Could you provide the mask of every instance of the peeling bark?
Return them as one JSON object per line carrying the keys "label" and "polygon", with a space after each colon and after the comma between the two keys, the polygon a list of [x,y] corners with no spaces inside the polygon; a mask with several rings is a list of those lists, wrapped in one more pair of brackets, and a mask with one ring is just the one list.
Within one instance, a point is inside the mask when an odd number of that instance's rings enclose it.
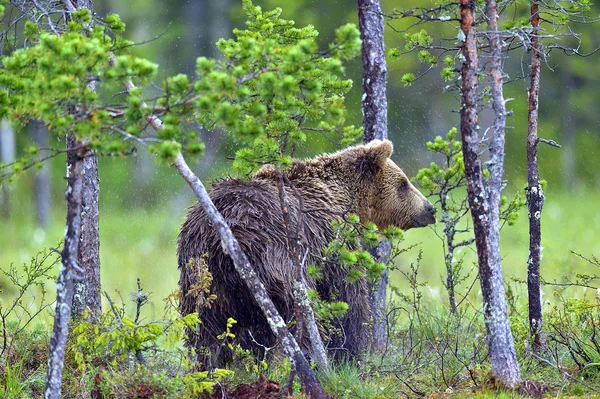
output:
{"label": "peeling bark", "polygon": [[504,133],[505,113],[502,95],[501,54],[501,45],[497,30],[497,14],[495,1],[486,0],[490,43],[490,50],[492,54],[492,88],[496,117],[494,121],[494,132],[490,144],[491,165],[490,172],[489,192],[486,192],[481,161],[478,156],[480,141],[478,133],[478,118],[477,114],[478,60],[474,12],[476,0],[460,0],[461,29],[464,35],[462,53],[465,58],[461,69],[462,87],[461,131],[468,198],[472,216],[478,259],[480,281],[483,295],[487,342],[493,374],[499,381],[510,387],[515,387],[521,382],[521,378],[507,315],[504,287],[499,254],[499,205],[504,153]]}
{"label": "peeling bark", "polygon": [[67,219],[63,250],[61,254],[62,262],[57,280],[57,296],[53,329],[50,341],[44,399],[58,399],[61,395],[62,375],[64,363],[64,359],[74,288],[73,283],[77,277],[77,272],[81,270],[77,263],[77,258],[81,229],[81,216],[83,192],[83,172],[86,150],[78,147],[72,147],[73,140],[69,140],[68,147],[67,177],[68,181],[66,192],[67,212]]}
{"label": "peeling bark", "polygon": [[[362,45],[363,85],[362,110],[363,114],[363,139],[366,144],[375,139],[383,140],[388,138],[386,84],[387,86],[387,66],[385,58],[384,25],[382,10],[379,0],[358,0],[358,16]],[[379,351],[384,349],[387,341],[386,304],[386,293],[389,276],[389,272],[386,268],[377,284],[370,286],[369,300],[373,322],[371,350]],[[387,264],[391,251],[391,244],[383,237],[379,244],[374,248],[370,249],[370,253],[379,261]]]}
{"label": "peeling bark", "polygon": [[541,214],[544,203],[544,194],[539,179],[537,156],[537,150],[538,138],[537,134],[538,120],[538,110],[541,58],[538,33],[540,20],[538,0],[533,0],[531,7],[531,19],[532,31],[530,35],[531,41],[531,78],[528,99],[528,120],[527,153],[528,183],[526,194],[528,206],[529,232],[530,237],[529,256],[527,263],[528,287],[528,311],[533,350],[537,352],[542,351],[546,348],[546,343],[541,333],[542,329],[542,304],[540,280],[541,246]]}

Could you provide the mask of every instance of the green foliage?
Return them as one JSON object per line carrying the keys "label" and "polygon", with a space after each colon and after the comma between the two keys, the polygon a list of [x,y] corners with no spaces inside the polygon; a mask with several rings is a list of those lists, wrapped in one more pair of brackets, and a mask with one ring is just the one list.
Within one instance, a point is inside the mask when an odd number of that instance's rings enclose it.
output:
{"label": "green foliage", "polygon": [[[281,18],[281,9],[266,11],[245,0],[242,6],[248,18],[246,29],[234,29],[235,39],[219,40],[217,45],[224,58],[224,63],[202,57],[197,60],[197,79],[193,81],[183,73],[164,79],[161,92],[151,109],[143,100],[144,91],[155,76],[157,64],[128,53],[128,43],[121,35],[126,27],[117,14],[106,15],[104,25],[90,26],[91,16],[88,10],[78,10],[64,32],[58,35],[43,31],[37,24],[29,23],[24,27],[31,45],[2,58],[4,68],[0,70],[0,117],[10,116],[16,125],[23,125],[30,119],[39,119],[56,135],[74,134],[101,155],[126,155],[134,143],[146,143],[161,163],[169,165],[183,148],[196,157],[205,149],[196,136],[186,133],[187,124],[198,121],[208,129],[221,128],[227,131],[244,147],[237,152],[233,167],[245,176],[266,162],[284,166],[290,165],[292,152],[306,141],[308,132],[316,132],[329,137],[335,135],[345,144],[350,144],[360,137],[362,129],[345,125],[346,113],[343,96],[352,88],[352,81],[341,77],[345,74],[344,62],[360,53],[360,36],[355,24],[346,24],[335,31],[335,38],[325,51],[319,51],[316,41],[318,33],[311,25],[296,29],[294,21]],[[31,153],[14,163],[2,167],[2,175],[17,175],[41,158]],[[104,98],[114,98],[130,79],[138,88],[130,88],[126,101],[106,103]],[[145,129],[149,121],[156,127],[155,115],[163,120],[155,136],[149,136]]]}
{"label": "green foliage", "polygon": [[226,66],[205,58],[199,58],[197,62],[198,79],[194,86],[197,93],[195,109],[200,121],[209,128],[219,126],[231,132],[245,147],[238,151],[233,166],[243,174],[247,174],[265,162],[284,165],[290,162],[285,154],[305,142],[307,129],[316,130],[324,134],[339,133],[346,142],[355,140],[361,131],[352,127],[343,128],[346,113],[343,103],[343,96],[351,87],[351,81],[339,79],[344,72],[342,62],[358,54],[360,50],[360,41],[358,31],[354,25],[345,25],[336,31],[335,40],[324,53],[319,53],[315,40],[318,33],[312,26],[296,29],[294,22],[280,18],[281,9],[265,12],[248,1],[244,1],[244,8],[249,18],[246,30],[234,30],[235,39],[221,40],[216,44],[226,60]]}
{"label": "green foliage", "polygon": [[[449,294],[451,307],[456,287],[467,280],[470,274],[463,274],[464,258],[455,258],[455,250],[461,247],[471,245],[474,241],[471,230],[467,227],[463,227],[463,218],[468,215],[469,210],[466,195],[465,185],[466,186],[464,161],[461,141],[456,139],[458,129],[452,128],[447,134],[445,138],[438,136],[432,141],[426,143],[427,149],[442,160],[438,163],[432,162],[428,168],[420,169],[414,179],[417,186],[422,189],[426,196],[434,198],[434,202],[440,209],[440,220],[444,225],[442,241],[447,276],[444,283]],[[506,195],[501,197],[500,211],[501,227],[507,224],[511,226],[515,224],[519,211],[527,204],[523,191],[517,191],[513,199],[509,201]],[[484,177],[489,176],[489,171],[484,169]],[[466,239],[463,234],[470,234]]]}
{"label": "green foliage", "polygon": [[[408,33],[404,35],[404,39],[406,40],[405,49],[410,50],[418,48],[426,48],[433,44],[433,38],[429,35],[425,29],[421,29],[418,33]],[[421,49],[420,53],[423,51]]]}
{"label": "green foliage", "polygon": [[[395,257],[406,250],[400,248],[403,238],[403,231],[396,227],[390,227],[381,233],[373,223],[362,224],[358,215],[350,213],[345,215],[342,219],[333,221],[332,226],[335,237],[323,251],[323,257],[320,263],[307,265],[307,274],[310,279],[316,282],[323,277],[323,268],[342,268],[346,274],[346,283],[354,284],[365,277],[369,283],[374,283],[378,281],[386,267],[391,266]],[[321,299],[316,290],[310,290],[309,295],[314,311],[322,326],[333,335],[340,333],[332,321],[342,318],[349,308],[347,303],[338,301],[337,292],[327,301]],[[376,260],[369,251],[381,241],[381,234],[391,241],[392,247],[392,254],[387,265]]]}
{"label": "green foliage", "polygon": [[460,141],[456,140],[457,128],[452,128],[448,133],[445,139],[438,135],[433,142],[427,142],[426,146],[429,151],[435,154],[443,156],[442,167],[432,161],[429,168],[420,169],[416,175],[415,180],[419,186],[426,190],[430,195],[444,195],[449,193],[455,189],[464,186],[464,161],[462,151],[462,145]]}
{"label": "green foliage", "polygon": [[527,205],[527,201],[525,197],[525,190],[521,190],[516,192],[513,198],[509,201],[507,196],[502,195],[501,199],[500,210],[500,218],[502,222],[501,228],[506,224],[509,226],[514,226],[519,216],[519,211]]}
{"label": "green foliage", "polygon": [[448,293],[450,311],[456,311],[456,290],[458,286],[469,278],[469,274],[463,273],[464,258],[455,258],[455,249],[470,245],[474,240],[470,234],[468,238],[462,238],[465,233],[470,233],[469,229],[460,227],[461,220],[468,212],[468,205],[464,188],[466,183],[464,172],[465,172],[461,141],[456,140],[457,128],[452,128],[444,138],[437,136],[434,141],[426,143],[427,149],[438,157],[442,159],[440,163],[432,162],[429,168],[424,168],[419,171],[414,179],[418,187],[422,189],[426,195],[435,199],[435,204],[439,207],[441,212],[440,221],[444,224],[443,237],[439,236],[441,240],[444,253],[444,261],[446,268],[446,277],[444,285]]}
{"label": "green foliage", "polygon": [[401,81],[403,82],[405,86],[410,86],[416,79],[415,75],[412,73],[406,73],[401,77]]}
{"label": "green foliage", "polygon": [[367,361],[367,370],[372,373],[379,373],[383,370],[392,370],[400,382],[410,385],[413,390],[427,397],[434,392],[454,393],[469,384],[477,386],[490,376],[485,361],[487,354],[485,343],[485,328],[482,312],[469,306],[459,308],[456,313],[449,315],[448,309],[431,302],[423,300],[425,291],[430,287],[430,283],[422,279],[422,249],[415,260],[407,267],[397,269],[408,283],[408,288],[401,289],[393,283],[390,287],[395,294],[389,306],[388,322],[391,329],[388,354],[375,354]]}
{"label": "green foliage", "polygon": [[[91,321],[84,317],[73,327],[73,336],[69,350],[79,373],[83,375],[95,373],[99,366],[113,371],[102,375],[104,383],[101,390],[109,395],[120,390],[117,388],[125,383],[117,371],[125,366],[132,367],[139,376],[156,380],[152,385],[159,385],[161,390],[176,392],[182,397],[191,398],[206,392],[210,393],[217,382],[232,373],[227,370],[218,369],[211,372],[199,372],[194,370],[195,366],[188,357],[187,351],[179,346],[188,329],[195,330],[200,323],[197,313],[181,316],[170,311],[166,312],[164,319],[154,322],[142,323],[126,316],[124,309],[111,303],[111,309],[99,316],[97,320]],[[166,376],[161,376],[160,368],[154,369],[149,365],[156,356],[162,357],[167,353],[184,366],[183,372],[165,381]],[[133,364],[135,358],[138,364]]]}
{"label": "green foliage", "polygon": [[[15,125],[24,124],[30,119],[42,120],[59,138],[69,133],[92,142],[95,150],[101,153],[126,153],[128,148],[109,134],[114,121],[107,111],[100,94],[94,90],[93,84],[100,81],[104,87],[118,87],[123,80],[131,79],[139,83],[147,83],[154,76],[157,66],[146,60],[126,54],[116,47],[116,41],[111,38],[104,27],[98,26],[86,31],[83,26],[89,23],[91,17],[88,10],[79,10],[73,17],[73,21],[61,36],[44,32],[34,35],[36,27],[29,26],[31,46],[16,50],[9,56],[2,59],[4,67],[0,72],[0,116],[11,116]],[[135,95],[130,98],[124,113],[132,122],[140,123],[144,115],[140,101]],[[28,155],[12,166],[12,174],[19,174],[32,159],[34,154]],[[109,65],[109,51],[116,54],[115,66]]]}
{"label": "green foliage", "polygon": [[[347,271],[347,276],[349,283],[354,283],[365,276],[369,281],[377,281],[386,266],[376,261],[366,248],[371,248],[377,245],[380,239],[380,235],[376,226],[372,223],[362,224],[359,218],[356,214],[347,214],[342,221],[336,220],[331,224],[336,238],[331,242],[323,252],[326,262],[339,262],[341,267]],[[401,234],[397,239],[401,241]]]}
{"label": "green foliage", "polygon": [[386,399],[397,395],[393,388],[391,381],[387,381],[383,376],[374,373],[366,376],[359,366],[352,364],[342,364],[334,367],[322,376],[322,382],[327,391],[333,394],[334,397],[342,399],[358,398],[371,399]]}

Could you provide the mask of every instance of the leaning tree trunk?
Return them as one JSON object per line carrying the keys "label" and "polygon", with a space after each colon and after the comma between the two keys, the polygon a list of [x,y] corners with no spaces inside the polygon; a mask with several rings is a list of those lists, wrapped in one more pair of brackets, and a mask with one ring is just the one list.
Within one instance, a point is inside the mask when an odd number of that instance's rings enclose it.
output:
{"label": "leaning tree trunk", "polygon": [[541,58],[539,42],[539,7],[538,0],[533,0],[531,7],[531,19],[532,31],[530,35],[531,41],[531,77],[528,100],[528,121],[527,152],[528,186],[526,192],[528,207],[529,231],[530,239],[528,265],[528,311],[533,350],[538,352],[543,350],[547,346],[541,333],[542,327],[542,304],[540,280],[541,245],[541,214],[544,203],[544,194],[540,183],[537,159],[537,152],[538,138],[537,133]]}
{"label": "leaning tree trunk", "polygon": [[[327,395],[293,336],[287,328],[283,319],[280,315],[255,271],[226,222],[215,206],[201,181],[191,170],[180,152],[178,152],[174,164],[179,173],[191,188],[221,238],[221,245],[225,254],[229,256],[233,262],[236,271],[246,286],[267,320],[271,330],[281,345],[292,366],[299,378],[303,389],[308,397],[316,399],[327,399]],[[155,131],[162,129],[163,123],[156,115],[149,115],[146,120]],[[136,86],[128,80],[125,84],[126,91],[130,92]],[[108,58],[111,65],[116,65],[116,57],[111,53]],[[147,104],[142,102],[142,108],[147,108]]]}
{"label": "leaning tree trunk", "polygon": [[[364,142],[367,143],[375,139],[383,140],[388,138],[386,86],[387,82],[387,67],[385,57],[384,30],[383,16],[379,0],[358,0],[358,16],[362,45],[363,83],[363,97],[362,101]],[[373,321],[372,332],[372,351],[378,351],[384,349],[387,341],[386,302],[386,295],[389,273],[386,267],[379,282],[370,287],[369,299]],[[383,237],[377,246],[369,250],[374,257],[380,262],[387,263],[391,252],[390,242]]]}
{"label": "leaning tree trunk", "polygon": [[68,140],[68,160],[67,177],[68,181],[66,193],[67,211],[67,221],[62,254],[62,262],[57,280],[57,295],[53,330],[51,334],[44,394],[44,399],[59,399],[61,396],[62,376],[66,344],[74,290],[73,284],[80,270],[77,261],[78,248],[80,243],[83,190],[84,161],[86,150],[78,146],[70,146],[75,140]]}
{"label": "leaning tree trunk", "polygon": [[492,54],[492,90],[496,97],[494,107],[496,114],[494,125],[494,135],[490,144],[490,153],[494,163],[499,161],[500,165],[494,165],[491,171],[489,197],[486,193],[481,161],[478,156],[480,141],[478,133],[477,101],[478,73],[479,69],[475,26],[475,0],[460,0],[461,29],[464,35],[462,46],[462,53],[465,59],[462,66],[462,90],[461,131],[468,198],[473,221],[479,268],[479,274],[483,297],[487,341],[493,374],[500,382],[512,388],[521,382],[521,378],[507,315],[504,288],[499,253],[499,230],[497,212],[499,212],[499,195],[502,173],[504,130],[502,125],[506,115],[502,110],[504,102],[501,89],[502,81],[500,64],[501,50],[497,29],[497,15],[495,2],[487,0],[487,8],[490,43],[490,50]]}

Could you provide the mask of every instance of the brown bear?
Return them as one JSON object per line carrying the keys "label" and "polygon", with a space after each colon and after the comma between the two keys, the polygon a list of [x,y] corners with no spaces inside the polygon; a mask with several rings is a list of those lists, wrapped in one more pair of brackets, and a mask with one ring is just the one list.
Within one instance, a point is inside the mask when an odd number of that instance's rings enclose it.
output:
{"label": "brown bear", "polygon": [[[349,212],[357,213],[361,221],[375,223],[381,230],[393,224],[405,230],[415,227],[422,227],[435,222],[434,208],[390,158],[393,149],[390,141],[375,140],[367,145],[359,145],[312,159],[293,162],[286,172],[287,177],[286,192],[290,218],[303,223],[306,264],[316,263],[323,256],[322,251],[333,238],[331,222]],[[188,345],[196,349],[205,367],[221,367],[231,356],[231,351],[216,338],[226,330],[227,319],[232,316],[237,322],[231,331],[235,336],[235,342],[246,348],[256,348],[260,345],[273,346],[276,342],[264,317],[235,270],[231,260],[222,250],[220,238],[200,205],[196,204],[190,210],[180,232],[178,242],[178,261],[180,270],[181,310],[183,314],[198,312],[202,324],[188,336]],[[294,317],[294,298],[293,294],[294,264],[290,256],[278,185],[283,180],[274,166],[264,166],[248,181],[229,179],[216,183],[210,193],[210,197],[229,225],[284,320],[289,323]],[[338,265],[323,271],[324,277],[315,286],[322,299],[337,299],[348,303],[349,309],[340,325],[344,338],[339,346],[352,357],[359,355],[368,345],[370,312],[367,285],[364,279],[352,284],[347,282],[345,271]],[[213,279],[209,289],[217,297],[211,304],[201,297],[207,290],[199,287],[200,272],[206,265]],[[208,349],[210,356],[201,355],[201,349]]]}

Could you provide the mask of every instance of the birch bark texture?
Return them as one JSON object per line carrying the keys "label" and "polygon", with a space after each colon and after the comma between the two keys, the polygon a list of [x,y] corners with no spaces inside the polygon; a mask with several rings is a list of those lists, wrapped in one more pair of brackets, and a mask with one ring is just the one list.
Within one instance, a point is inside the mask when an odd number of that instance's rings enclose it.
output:
{"label": "birch bark texture", "polygon": [[462,46],[462,53],[465,59],[461,67],[462,88],[461,131],[468,199],[472,216],[478,258],[480,282],[483,296],[487,343],[493,374],[500,382],[509,387],[514,387],[522,382],[507,314],[505,295],[499,252],[499,210],[504,152],[504,127],[506,114],[502,97],[501,44],[497,29],[497,14],[496,3],[491,0],[486,0],[486,8],[492,65],[490,73],[492,79],[493,105],[496,116],[494,120],[493,133],[489,148],[491,160],[489,190],[486,190],[481,161],[479,157],[480,141],[478,130],[477,99],[478,75],[479,69],[475,23],[475,0],[459,0],[461,29],[464,35]]}
{"label": "birch bark texture", "polygon": [[57,296],[53,329],[51,334],[44,395],[44,399],[57,399],[61,397],[62,377],[66,344],[74,292],[74,280],[78,277],[77,273],[81,270],[77,263],[81,229],[81,216],[83,193],[83,171],[86,152],[84,148],[78,147],[75,140],[72,138],[67,141],[68,149],[66,201],[67,205],[67,218],[63,249],[61,254],[62,262],[57,280]]}
{"label": "birch bark texture", "polygon": [[[385,56],[384,29],[383,14],[379,0],[357,0],[359,27],[362,43],[362,56],[363,76],[362,80],[363,92],[362,101],[363,123],[363,139],[366,144],[375,139],[383,140],[388,138],[386,84],[387,86],[387,66]],[[369,301],[373,320],[371,350],[376,351],[384,350],[387,340],[386,303],[386,294],[389,277],[389,272],[386,268],[377,284],[370,286]],[[391,243],[383,237],[376,247],[370,249],[369,252],[380,262],[387,263],[391,252]]]}
{"label": "birch bark texture", "polygon": [[542,333],[542,303],[540,279],[541,249],[541,214],[544,203],[544,194],[539,179],[539,172],[537,158],[538,134],[537,136],[541,59],[539,37],[539,25],[540,21],[538,0],[533,0],[530,10],[532,30],[530,34],[531,46],[530,52],[531,56],[531,77],[528,95],[528,118],[527,151],[528,184],[526,194],[528,209],[529,231],[530,238],[529,251],[529,257],[527,262],[528,290],[528,315],[532,340],[532,347],[534,351],[539,352],[544,350],[546,346]]}

